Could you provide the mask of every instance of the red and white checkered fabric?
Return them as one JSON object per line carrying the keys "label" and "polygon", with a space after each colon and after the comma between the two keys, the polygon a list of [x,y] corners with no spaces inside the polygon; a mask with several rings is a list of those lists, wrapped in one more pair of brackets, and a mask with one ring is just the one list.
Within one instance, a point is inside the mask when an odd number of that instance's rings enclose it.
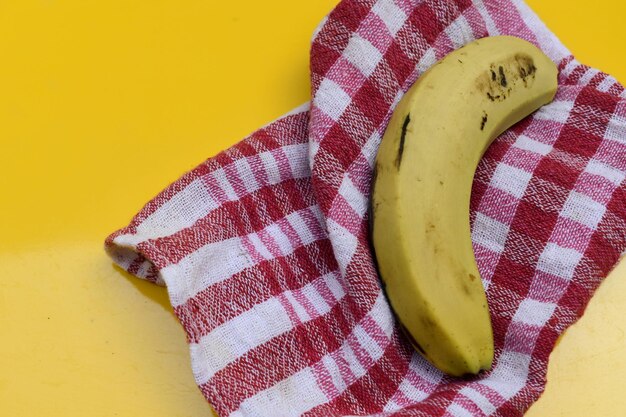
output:
{"label": "red and white checkered fabric", "polygon": [[[343,0],[322,23],[314,35],[311,52],[312,102],[265,127],[181,177],[142,209],[127,227],[109,236],[105,248],[117,263],[135,275],[167,286],[172,304],[188,336],[194,374],[202,393],[221,416],[485,416],[521,416],[544,389],[548,357],[558,336],[581,315],[592,294],[626,248],[626,93],[613,77],[579,63],[521,0]],[[559,89],[555,101],[503,134],[488,150],[476,173],[471,202],[472,239],[489,301],[497,351],[493,370],[472,380],[445,377],[414,352],[399,331],[378,282],[368,243],[367,203],[373,163],[380,139],[395,104],[418,76],[448,52],[478,37],[510,33],[535,43],[560,66]]]}

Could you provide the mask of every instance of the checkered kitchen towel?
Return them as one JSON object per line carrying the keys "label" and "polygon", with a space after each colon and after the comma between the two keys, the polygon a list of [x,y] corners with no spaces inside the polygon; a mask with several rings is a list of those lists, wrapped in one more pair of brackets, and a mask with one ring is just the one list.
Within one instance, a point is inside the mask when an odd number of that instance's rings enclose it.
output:
{"label": "checkered kitchen towel", "polygon": [[[581,315],[592,294],[626,248],[626,93],[613,77],[579,63],[521,0],[343,0],[314,33],[311,52],[312,102],[265,127],[181,177],[146,205],[127,227],[108,237],[106,250],[118,264],[137,276],[167,286],[173,307],[188,336],[194,374],[201,391],[221,416],[277,417],[284,416],[521,416],[543,391],[549,354],[558,336]],[[472,379],[455,379],[442,375],[411,349],[395,323],[378,281],[368,243],[367,203],[373,163],[380,139],[395,104],[419,75],[447,53],[478,37],[510,33],[535,43],[559,65],[559,90],[555,101],[502,135],[490,148],[480,164],[474,183],[471,214],[474,247],[489,301],[495,335],[496,353],[494,370]]]}

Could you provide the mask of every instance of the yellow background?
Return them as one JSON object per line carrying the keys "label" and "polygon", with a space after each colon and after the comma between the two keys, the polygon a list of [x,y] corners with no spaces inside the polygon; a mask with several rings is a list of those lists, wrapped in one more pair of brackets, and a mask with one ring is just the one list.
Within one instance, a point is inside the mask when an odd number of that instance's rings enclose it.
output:
{"label": "yellow background", "polygon": [[[106,416],[197,417],[210,415],[210,409],[193,383],[183,331],[174,318],[164,290],[131,277],[112,266],[102,250],[103,237],[125,223],[150,198],[185,171],[309,98],[308,51],[311,32],[337,0],[296,1],[280,0],[223,2],[198,0],[2,0],[0,10],[0,414],[8,416]],[[626,327],[626,263],[601,286],[583,319],[568,332],[552,356],[546,393],[527,415],[534,417],[606,417],[626,415],[626,373],[624,331]],[[605,70],[626,82],[625,34],[621,29],[626,7],[621,0],[590,2],[579,0],[529,2],[581,61]]]}

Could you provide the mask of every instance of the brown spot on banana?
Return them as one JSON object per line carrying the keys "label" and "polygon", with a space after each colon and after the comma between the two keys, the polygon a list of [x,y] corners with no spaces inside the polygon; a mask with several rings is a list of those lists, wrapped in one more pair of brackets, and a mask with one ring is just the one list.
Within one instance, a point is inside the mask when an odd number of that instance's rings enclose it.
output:
{"label": "brown spot on banana", "polygon": [[404,151],[405,142],[408,126],[410,122],[410,114],[407,114],[407,115],[404,120],[401,132],[400,142],[396,159],[396,167],[399,171]]}
{"label": "brown spot on banana", "polygon": [[526,88],[530,87],[534,81],[537,70],[533,58],[528,55],[519,53],[504,61],[492,63],[484,74],[478,77],[476,84],[478,90],[485,94],[490,101],[495,102],[500,102],[506,100],[517,84],[522,84]]}

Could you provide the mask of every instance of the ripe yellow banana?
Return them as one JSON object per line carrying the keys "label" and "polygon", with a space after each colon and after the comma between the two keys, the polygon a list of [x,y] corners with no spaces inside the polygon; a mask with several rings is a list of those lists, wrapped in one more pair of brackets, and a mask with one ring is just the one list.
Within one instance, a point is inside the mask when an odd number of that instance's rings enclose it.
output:
{"label": "ripe yellow banana", "polygon": [[449,54],[421,76],[400,101],[385,132],[377,155],[371,201],[372,239],[382,281],[392,307],[416,349],[442,371],[455,376],[474,374],[491,367],[494,352],[492,328],[485,293],[475,261],[470,234],[469,206],[472,181],[478,162],[493,139],[514,124],[553,99],[557,88],[557,69],[554,63],[533,45],[516,37],[497,36],[477,40]]}

